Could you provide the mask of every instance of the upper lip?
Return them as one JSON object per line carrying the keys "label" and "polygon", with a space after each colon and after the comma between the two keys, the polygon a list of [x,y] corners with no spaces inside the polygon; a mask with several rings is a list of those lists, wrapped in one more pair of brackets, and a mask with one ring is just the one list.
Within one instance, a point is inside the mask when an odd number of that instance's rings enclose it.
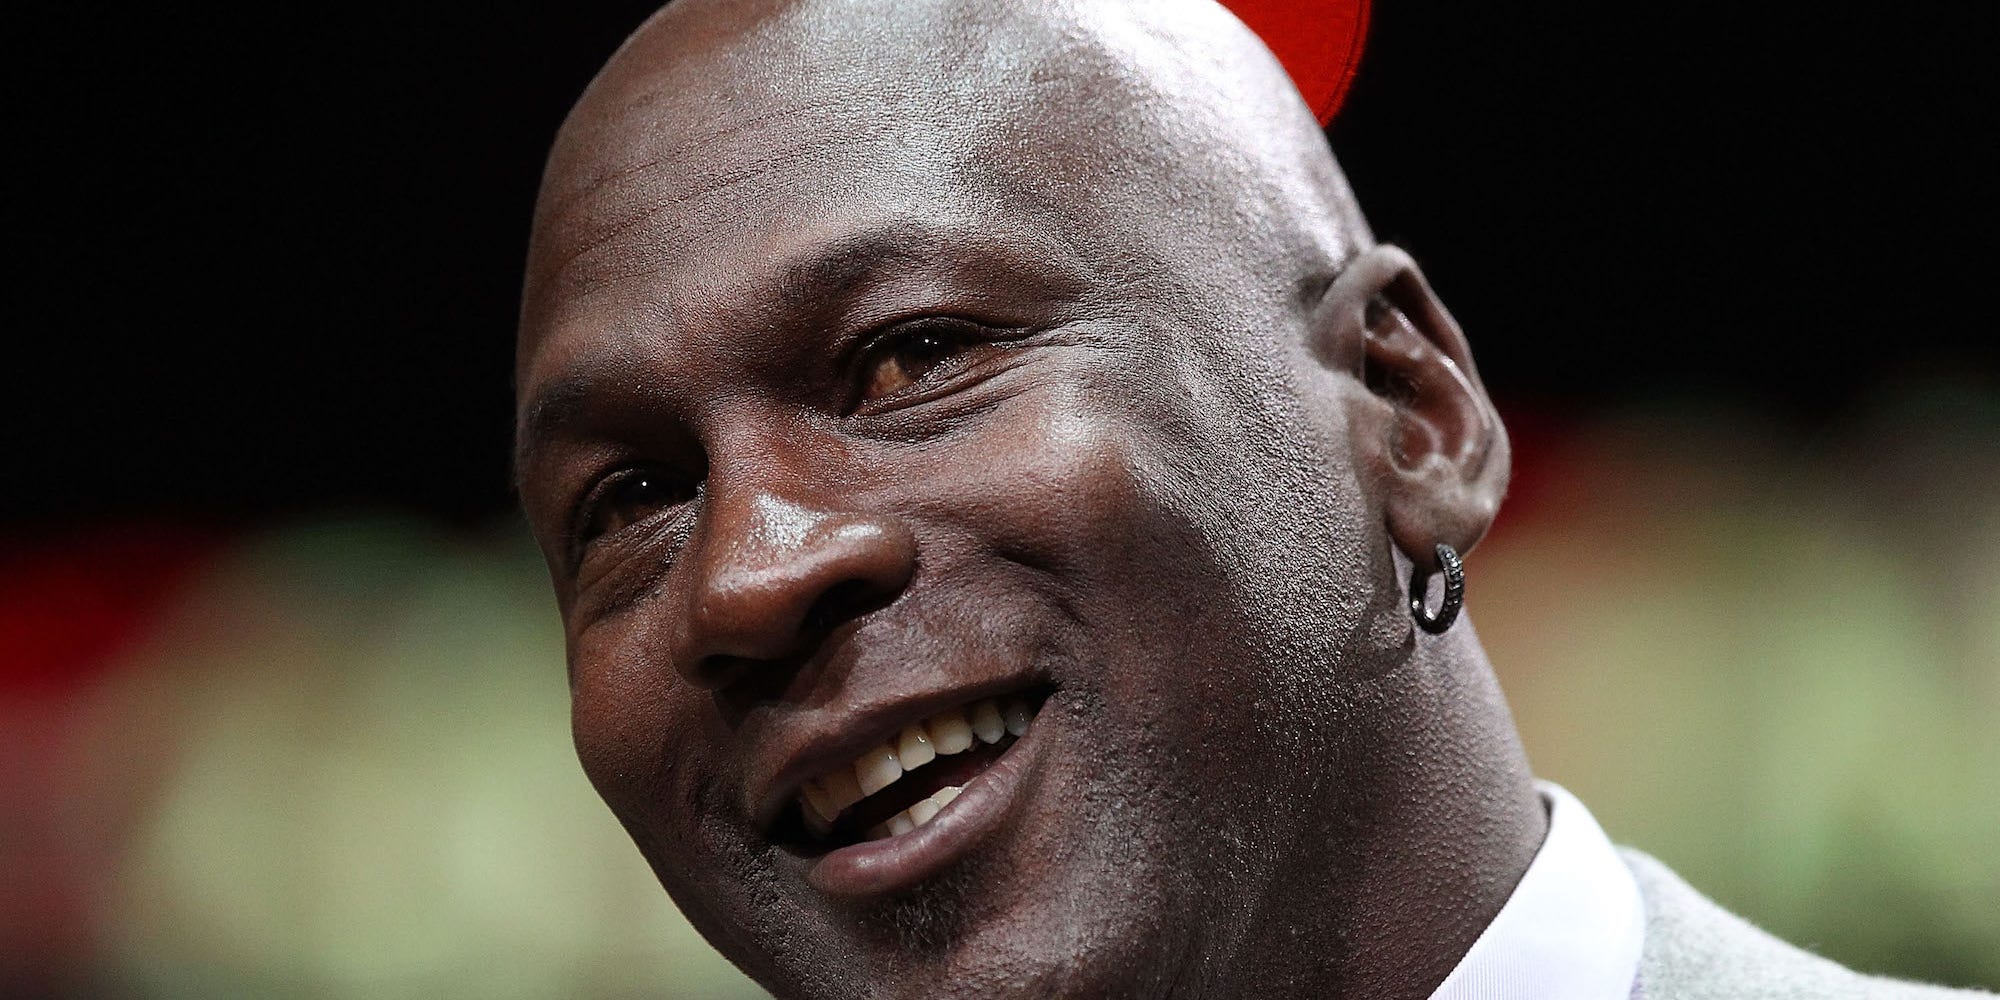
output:
{"label": "upper lip", "polygon": [[904,727],[949,709],[1026,689],[1034,682],[1026,676],[1014,675],[994,681],[937,690],[925,694],[904,696],[839,714],[821,714],[768,737],[769,758],[778,762],[766,779],[752,782],[755,825],[767,835],[771,834],[785,811],[796,799],[804,783],[851,763],[870,749],[893,741]]}

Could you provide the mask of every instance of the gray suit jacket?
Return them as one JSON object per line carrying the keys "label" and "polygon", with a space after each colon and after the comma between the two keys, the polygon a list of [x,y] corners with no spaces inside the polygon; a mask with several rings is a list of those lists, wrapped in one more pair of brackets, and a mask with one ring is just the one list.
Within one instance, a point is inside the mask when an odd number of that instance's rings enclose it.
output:
{"label": "gray suit jacket", "polygon": [[1646,932],[1636,996],[1649,1000],[1936,1000],[1995,996],[1986,992],[1948,989],[1862,975],[1781,941],[1724,910],[1691,888],[1660,862],[1642,853],[1625,849],[1622,856],[1639,884],[1646,912]]}

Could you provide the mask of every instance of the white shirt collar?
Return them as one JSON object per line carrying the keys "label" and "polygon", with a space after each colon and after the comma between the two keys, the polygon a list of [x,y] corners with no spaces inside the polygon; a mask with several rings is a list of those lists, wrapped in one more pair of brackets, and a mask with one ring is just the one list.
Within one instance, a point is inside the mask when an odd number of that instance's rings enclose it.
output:
{"label": "white shirt collar", "polygon": [[1537,783],[1550,814],[1546,838],[1510,898],[1430,999],[1437,1000],[1631,1000],[1644,940],[1644,911],[1637,884],[1594,818],[1575,796],[1550,782]]}

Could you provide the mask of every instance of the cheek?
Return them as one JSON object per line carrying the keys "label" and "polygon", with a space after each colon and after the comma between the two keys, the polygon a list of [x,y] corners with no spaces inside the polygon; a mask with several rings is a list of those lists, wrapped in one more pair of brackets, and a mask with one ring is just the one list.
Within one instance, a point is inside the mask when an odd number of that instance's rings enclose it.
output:
{"label": "cheek", "polygon": [[1242,456],[1204,432],[1184,397],[1149,386],[1093,386],[1040,392],[960,446],[951,463],[958,473],[930,477],[946,487],[933,494],[958,533],[986,558],[1014,568],[1059,608],[1067,633],[1056,640],[1087,686],[1123,712],[1179,712],[1186,670],[1213,670],[1241,660],[1250,626],[1239,613],[1256,577],[1271,570],[1244,537],[1243,504],[1251,490]]}
{"label": "cheek", "polygon": [[749,819],[742,811],[740,774],[709,694],[679,680],[654,651],[653,633],[635,613],[633,623],[602,624],[587,631],[570,652],[576,679],[572,687],[572,733],[578,757],[589,780],[619,820],[683,915],[711,942],[744,967],[772,969],[769,947],[812,919],[779,883],[766,858],[743,834]]}
{"label": "cheek", "polygon": [[1297,662],[1302,638],[1350,632],[1365,600],[1372,542],[1360,513],[1367,504],[1349,468],[1325,457],[1329,449],[1292,418],[1213,391],[1189,391],[1178,378],[1164,376],[1049,390],[1018,401],[1011,413],[959,447],[924,478],[944,486],[931,494],[959,529],[999,556],[1035,569],[1073,600],[1090,606],[1091,625],[1101,629],[1128,626],[1156,639],[1162,630],[1184,632],[1200,621],[1228,618],[1228,633]]}
{"label": "cheek", "polygon": [[571,724],[574,743],[585,773],[613,811],[637,836],[651,814],[690,806],[703,795],[690,776],[701,772],[706,755],[692,689],[678,682],[656,651],[636,610],[623,622],[598,624],[573,640],[569,654],[572,668]]}
{"label": "cheek", "polygon": [[960,529],[998,556],[1027,568],[1064,605],[1074,628],[1065,645],[1097,698],[1092,726],[1116,721],[1129,748],[1151,743],[1166,756],[1190,746],[1255,745],[1258,754],[1307,754],[1325,746],[1342,689],[1368,672],[1369,623],[1379,617],[1382,539],[1369,529],[1365,491],[1327,437],[1339,428],[1319,428],[1299,414],[1210,391],[1162,391],[1162,385],[1099,385],[1038,394],[969,443],[971,473],[950,479]]}
{"label": "cheek", "polygon": [[1064,601],[1091,603],[1091,594],[1127,587],[1135,577],[1186,571],[1198,555],[1179,504],[1162,493],[1179,490],[1156,457],[1158,428],[1128,412],[1107,412],[1104,401],[1114,390],[1094,387],[1050,390],[1017,401],[1008,415],[957,447],[931,481],[945,487],[932,493],[939,515],[990,555],[1030,569]]}
{"label": "cheek", "polygon": [[757,916],[747,904],[745,888],[761,877],[761,870],[741,840],[742,813],[734,769],[724,766],[724,740],[706,694],[681,682],[651,652],[644,628],[617,629],[597,627],[571,652],[575,671],[571,716],[573,741],[584,772],[688,918],[712,938],[735,934]]}

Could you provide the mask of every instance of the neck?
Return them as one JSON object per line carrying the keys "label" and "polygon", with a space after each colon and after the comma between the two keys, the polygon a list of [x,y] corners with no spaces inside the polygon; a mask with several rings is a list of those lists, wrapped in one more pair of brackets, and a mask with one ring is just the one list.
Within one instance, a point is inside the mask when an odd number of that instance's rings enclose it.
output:
{"label": "neck", "polygon": [[1396,669],[1376,680],[1372,703],[1356,716],[1379,721],[1352,736],[1320,799],[1322,823],[1302,836],[1292,865],[1280,866],[1286,884],[1272,887],[1261,925],[1244,939],[1248,948],[1268,951],[1265,960],[1243,964],[1264,979],[1235,995],[1425,999],[1442,982],[1506,902],[1537,852],[1546,832],[1547,817],[1499,686],[1469,622],[1462,620],[1443,642],[1427,643]]}

